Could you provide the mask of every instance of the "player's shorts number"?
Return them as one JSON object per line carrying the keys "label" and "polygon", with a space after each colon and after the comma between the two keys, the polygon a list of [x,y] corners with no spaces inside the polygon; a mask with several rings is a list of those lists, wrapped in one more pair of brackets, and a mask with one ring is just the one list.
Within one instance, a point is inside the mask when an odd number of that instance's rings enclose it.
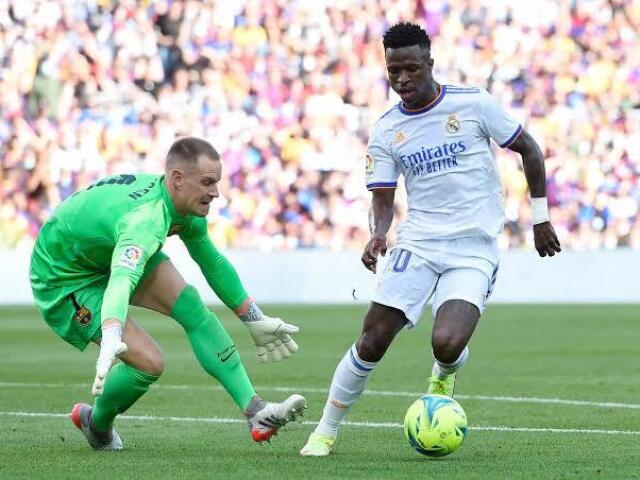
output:
{"label": "player's shorts number", "polygon": [[393,265],[393,272],[401,273],[405,271],[408,265],[412,253],[406,250],[402,249],[401,251],[400,249]]}

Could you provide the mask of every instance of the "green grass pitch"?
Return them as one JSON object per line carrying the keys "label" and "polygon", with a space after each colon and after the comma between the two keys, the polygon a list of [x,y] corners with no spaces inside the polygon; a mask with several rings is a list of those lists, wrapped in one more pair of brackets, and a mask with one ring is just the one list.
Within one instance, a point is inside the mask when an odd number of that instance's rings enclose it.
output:
{"label": "green grass pitch", "polygon": [[352,424],[343,427],[333,456],[321,459],[299,457],[298,452],[319,417],[334,368],[359,331],[365,306],[271,306],[265,310],[301,327],[299,352],[293,359],[277,364],[259,365],[244,327],[226,311],[217,309],[241,351],[249,373],[263,398],[279,400],[298,390],[306,396],[309,408],[303,422],[285,427],[269,446],[254,445],[231,399],[199,368],[179,327],[172,320],[136,308],[132,312],[164,348],[166,359],[165,373],[156,386],[117,423],[126,450],[114,453],[91,451],[65,415],[76,401],[90,401],[90,384],[98,348],[92,347],[82,354],[53,335],[33,308],[2,307],[0,314],[0,479],[77,478],[87,479],[196,478],[247,479],[317,478],[542,479],[640,478],[640,308],[636,306],[569,306],[493,305],[488,308],[471,343],[471,357],[459,375],[456,394],[467,413],[471,429],[466,442],[454,455],[436,460],[420,456],[409,447],[399,426],[407,407],[426,387],[425,379],[431,366],[429,339],[431,320],[427,316],[414,330],[402,332],[370,380],[368,390],[347,418]]}

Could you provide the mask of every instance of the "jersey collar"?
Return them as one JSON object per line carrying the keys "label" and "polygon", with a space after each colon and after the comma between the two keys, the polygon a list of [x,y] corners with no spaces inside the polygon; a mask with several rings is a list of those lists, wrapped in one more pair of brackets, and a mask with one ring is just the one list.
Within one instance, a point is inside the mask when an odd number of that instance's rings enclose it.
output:
{"label": "jersey collar", "polygon": [[439,95],[430,103],[424,107],[416,110],[411,110],[404,108],[402,100],[399,104],[399,108],[400,112],[406,115],[412,116],[421,114],[429,111],[436,107],[440,103],[444,97],[446,92],[446,85],[441,85]]}
{"label": "jersey collar", "polygon": [[170,214],[171,220],[171,224],[183,223],[186,217],[180,215],[177,211],[175,207],[168,191],[166,187],[164,174],[161,177],[161,192],[162,198]]}

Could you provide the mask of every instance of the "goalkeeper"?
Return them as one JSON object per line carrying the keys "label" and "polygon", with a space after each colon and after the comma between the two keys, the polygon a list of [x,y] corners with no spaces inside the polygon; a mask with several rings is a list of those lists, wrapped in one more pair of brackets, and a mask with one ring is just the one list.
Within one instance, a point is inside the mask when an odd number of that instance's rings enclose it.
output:
{"label": "goalkeeper", "polygon": [[160,376],[163,370],[163,355],[159,345],[126,313],[130,304],[171,316],[183,327],[198,361],[207,373],[220,382],[247,418],[253,440],[267,441],[306,407],[301,395],[293,395],[281,403],[268,403],[256,394],[233,342],[216,316],[208,310],[195,288],[187,284],[170,260],[161,250],[167,236],[178,234],[215,293],[246,325],[255,343],[258,357],[263,362],[290,357],[299,348],[291,336],[299,329],[278,319],[266,316],[247,294],[233,266],[215,247],[208,236],[206,218],[212,200],[219,196],[218,185],[221,178],[221,163],[218,153],[207,141],[187,136],[174,142],[167,155],[164,175],[120,175],[104,179],[64,201],[43,226],[37,238],[31,260],[30,278],[35,300],[49,326],[66,341],[82,351],[91,341],[100,345],[92,393],[96,397],[92,407],[82,403],[75,405],[71,413],[72,422],[83,432],[92,449],[120,450],[123,443],[113,427],[115,417],[130,408]]}

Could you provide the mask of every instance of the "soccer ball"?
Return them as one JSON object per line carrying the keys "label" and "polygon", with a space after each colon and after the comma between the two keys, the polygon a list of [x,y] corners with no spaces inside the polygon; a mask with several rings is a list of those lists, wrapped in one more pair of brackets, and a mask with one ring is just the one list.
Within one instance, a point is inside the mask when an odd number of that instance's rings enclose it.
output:
{"label": "soccer ball", "polygon": [[467,432],[467,419],[464,410],[454,399],[444,395],[428,394],[416,400],[407,410],[404,421],[404,433],[411,446],[420,453],[432,457],[439,457],[448,455],[458,449],[465,439]]}

